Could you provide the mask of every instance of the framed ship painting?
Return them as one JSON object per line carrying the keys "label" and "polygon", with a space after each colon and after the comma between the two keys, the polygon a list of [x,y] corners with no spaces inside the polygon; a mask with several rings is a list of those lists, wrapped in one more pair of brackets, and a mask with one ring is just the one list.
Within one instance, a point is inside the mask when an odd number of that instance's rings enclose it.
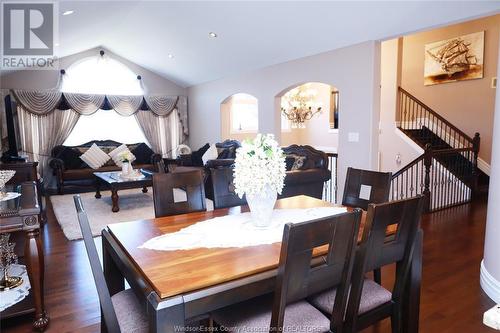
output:
{"label": "framed ship painting", "polygon": [[484,31],[473,33],[425,45],[424,84],[425,85],[431,85],[466,80],[483,78]]}

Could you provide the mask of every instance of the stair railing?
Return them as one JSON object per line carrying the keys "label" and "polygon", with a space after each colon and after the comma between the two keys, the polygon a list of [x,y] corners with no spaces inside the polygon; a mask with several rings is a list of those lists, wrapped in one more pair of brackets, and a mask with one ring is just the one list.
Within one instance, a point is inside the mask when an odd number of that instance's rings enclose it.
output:
{"label": "stair railing", "polygon": [[448,144],[452,148],[473,148],[479,138],[479,134],[475,133],[477,137],[472,138],[459,129],[443,117],[401,87],[398,87],[398,127],[402,130],[410,131],[413,130],[420,130],[426,128],[431,132],[435,134]]}
{"label": "stair railing", "polygon": [[333,203],[336,203],[337,199],[337,193],[338,185],[337,187],[338,164],[338,153],[331,153],[327,153],[328,159],[328,167],[331,176],[329,180],[324,184],[323,193],[323,200]]}
{"label": "stair railing", "polygon": [[[451,155],[454,159],[458,150],[452,149],[433,150],[429,143],[425,149],[424,153],[397,172],[392,175],[391,190],[392,200],[399,200],[413,197],[417,195],[424,195],[425,199],[424,207],[425,211],[430,212],[470,202],[472,198],[473,190],[473,185],[472,180],[474,176],[471,174],[470,165],[467,159],[463,159],[457,163],[454,164],[452,170],[444,167],[444,163]],[[463,148],[459,151],[470,153],[472,151]]]}
{"label": "stair railing", "polygon": [[412,132],[417,132],[422,142],[426,142],[423,154],[394,174],[392,180],[392,200],[407,198],[422,194],[426,197],[425,206],[426,211],[434,211],[469,202],[476,191],[478,174],[477,163],[480,146],[480,137],[478,133],[472,138],[459,129],[408,92],[399,86],[398,93],[398,128],[410,136]]}

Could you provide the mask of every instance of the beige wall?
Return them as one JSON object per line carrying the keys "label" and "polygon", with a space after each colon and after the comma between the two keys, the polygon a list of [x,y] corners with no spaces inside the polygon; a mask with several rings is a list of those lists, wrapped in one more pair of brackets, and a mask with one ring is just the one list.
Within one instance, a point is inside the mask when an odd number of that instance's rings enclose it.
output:
{"label": "beige wall", "polygon": [[[177,95],[187,96],[187,89],[180,86],[146,69],[131,62],[126,59],[114,54],[102,47],[98,47],[89,50],[65,57],[60,59],[60,69],[65,69],[78,60],[92,56],[97,56],[100,49],[104,50],[110,56],[124,64],[130,69],[142,77],[142,81],[146,94],[154,94]],[[11,89],[48,89],[56,87],[59,79],[59,71],[41,70],[22,70],[18,71],[5,73],[0,73],[0,87]]]}
{"label": "beige wall", "polygon": [[[347,167],[373,169],[377,168],[379,110],[380,106],[380,46],[378,42],[371,41],[280,64],[198,85],[189,88],[190,134],[190,143],[194,149],[207,142],[213,142],[221,139],[220,105],[227,97],[239,92],[244,92],[255,96],[259,102],[259,131],[263,133],[273,133],[280,141],[280,101],[279,97],[291,87],[308,82],[323,82],[339,89],[341,110],[339,114],[340,129],[338,142],[339,166],[339,188],[338,193],[342,193]],[[350,133],[357,133],[360,140],[351,142],[348,138]]]}
{"label": "beige wall", "polygon": [[[495,97],[496,89],[491,89],[491,79],[497,75],[497,67],[500,21],[500,15],[489,17],[416,34],[404,37],[403,42],[402,70],[401,83],[402,87],[439,113],[471,137],[478,131],[481,136],[481,149],[479,157],[489,164],[491,159],[492,131]],[[480,79],[448,83],[429,86],[424,86],[424,44],[485,30],[484,78]]]}
{"label": "beige wall", "polygon": [[[331,92],[332,86],[326,84],[313,82],[315,83],[311,83],[311,89],[317,90],[318,94],[316,98],[317,102],[322,104],[322,112],[314,115],[312,119],[306,122],[306,128],[302,129],[291,129],[287,131],[281,130],[281,145],[286,146],[293,144],[309,145],[325,151],[331,151],[336,152],[338,145],[338,130],[332,131],[329,125],[329,118],[331,98]],[[340,101],[342,97],[342,93],[340,91]]]}
{"label": "beige wall", "polygon": [[[380,171],[389,172],[396,172],[423,153],[423,150],[396,127],[396,118],[397,89],[400,84],[402,38],[381,42],[381,92],[380,125],[379,149],[380,159]],[[397,159],[398,154],[400,158],[398,163]]]}

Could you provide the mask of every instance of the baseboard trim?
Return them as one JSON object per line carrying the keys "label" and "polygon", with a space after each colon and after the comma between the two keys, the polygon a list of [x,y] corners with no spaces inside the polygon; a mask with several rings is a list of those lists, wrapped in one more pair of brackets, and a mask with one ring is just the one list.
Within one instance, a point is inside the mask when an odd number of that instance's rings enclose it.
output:
{"label": "baseboard trim", "polygon": [[490,176],[490,165],[480,158],[478,158],[477,165],[480,170],[489,176]]}
{"label": "baseboard trim", "polygon": [[482,260],[480,270],[480,285],[483,290],[495,303],[500,304],[500,281],[496,280],[487,270],[484,264],[484,260]]}

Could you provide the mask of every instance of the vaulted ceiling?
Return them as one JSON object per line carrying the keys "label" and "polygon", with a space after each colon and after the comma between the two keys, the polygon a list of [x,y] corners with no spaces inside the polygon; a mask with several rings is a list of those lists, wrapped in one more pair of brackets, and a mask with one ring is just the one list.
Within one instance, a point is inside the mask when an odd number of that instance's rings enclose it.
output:
{"label": "vaulted ceiling", "polygon": [[[59,5],[60,13],[70,10],[75,12],[70,15],[60,15],[60,36],[58,56],[70,55],[100,45],[183,86],[189,86],[235,74],[370,40],[379,40],[499,12],[500,1],[397,1],[368,1],[364,2],[356,1],[204,1],[195,2],[187,1],[61,1]],[[209,38],[209,32],[217,32],[218,38]]]}

